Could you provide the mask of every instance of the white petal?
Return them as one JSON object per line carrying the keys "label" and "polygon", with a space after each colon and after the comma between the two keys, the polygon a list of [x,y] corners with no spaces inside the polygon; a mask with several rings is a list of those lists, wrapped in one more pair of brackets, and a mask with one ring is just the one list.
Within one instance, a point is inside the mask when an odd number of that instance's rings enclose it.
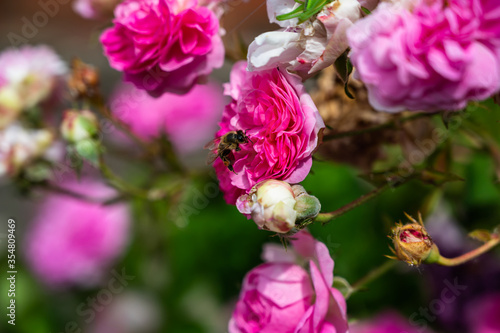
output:
{"label": "white petal", "polygon": [[258,36],[255,39],[250,45],[248,51],[248,65],[247,70],[251,71],[256,70],[261,70],[270,69],[276,67],[278,64],[287,63],[293,60],[303,51],[299,46],[300,33],[294,32],[275,31],[265,33]]}
{"label": "white petal", "polygon": [[277,21],[276,16],[277,16],[289,13],[300,5],[293,0],[267,0],[267,7],[268,17],[271,23],[276,23],[282,27],[296,26],[299,23],[297,18],[281,21]]}

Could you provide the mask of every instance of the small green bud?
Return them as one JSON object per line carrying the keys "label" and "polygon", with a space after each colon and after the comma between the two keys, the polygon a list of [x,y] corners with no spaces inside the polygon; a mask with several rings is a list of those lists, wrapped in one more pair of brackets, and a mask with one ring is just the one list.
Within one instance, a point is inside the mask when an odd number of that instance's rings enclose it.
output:
{"label": "small green bud", "polygon": [[91,111],[85,110],[81,111],[69,110],[65,112],[62,124],[61,125],[61,131],[62,135],[68,142],[73,143],[79,142],[85,140],[95,138],[98,132],[98,122],[97,118]]}

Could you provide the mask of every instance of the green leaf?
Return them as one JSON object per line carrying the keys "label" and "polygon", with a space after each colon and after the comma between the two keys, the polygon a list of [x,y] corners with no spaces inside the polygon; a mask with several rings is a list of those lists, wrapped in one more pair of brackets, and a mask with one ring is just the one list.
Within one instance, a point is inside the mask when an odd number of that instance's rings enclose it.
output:
{"label": "green leaf", "polygon": [[468,234],[471,238],[475,239],[484,243],[489,242],[487,241],[491,240],[491,233],[487,230],[482,229],[478,229],[473,231]]}
{"label": "green leaf", "polygon": [[354,290],[350,284],[345,278],[336,276],[335,275],[333,283],[333,287],[337,289],[341,292],[345,299],[348,299],[353,292]]}
{"label": "green leaf", "polygon": [[350,74],[352,73],[353,67],[348,56],[350,49],[348,49],[335,61],[334,66],[336,70],[338,75],[344,84],[344,90],[346,94],[350,99],[354,99],[354,97],[351,93],[348,88],[348,83]]}
{"label": "green leaf", "polygon": [[303,6],[299,6],[294,10],[286,14],[284,14],[276,16],[276,19],[280,21],[282,21],[298,17],[303,11]]}
{"label": "green leaf", "polygon": [[371,11],[365,7],[361,7],[362,11],[367,15],[371,14]]}
{"label": "green leaf", "polygon": [[90,139],[86,139],[88,140],[83,140],[75,143],[75,148],[79,155],[88,161],[93,165],[97,167],[99,164],[99,158],[101,150],[100,142]]}

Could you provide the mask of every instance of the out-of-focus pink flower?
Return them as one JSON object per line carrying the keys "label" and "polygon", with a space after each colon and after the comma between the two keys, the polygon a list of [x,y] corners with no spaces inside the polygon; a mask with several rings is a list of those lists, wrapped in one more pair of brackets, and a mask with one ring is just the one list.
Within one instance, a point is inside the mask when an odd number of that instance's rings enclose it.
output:
{"label": "out-of-focus pink flower", "polygon": [[57,91],[63,75],[67,72],[67,66],[51,48],[42,45],[40,46],[24,46],[18,49],[8,49],[0,54],[0,89],[7,87],[17,94],[19,99],[22,103],[21,108],[24,109],[30,108],[54,96]]}
{"label": "out-of-focus pink flower", "polygon": [[230,172],[219,158],[214,164],[226,201],[233,205],[239,196],[246,193],[256,184],[267,179],[283,180],[289,183],[298,183],[306,177],[312,165],[312,155],[318,144],[318,135],[324,124],[315,105],[298,78],[277,69],[254,72],[246,72],[246,62],[239,62],[232,68],[230,83],[225,86],[225,93],[233,99],[224,110],[219,132],[215,136],[220,137],[230,131],[245,130],[252,142],[240,145],[241,151],[233,152],[235,160],[233,167],[236,173]]}
{"label": "out-of-focus pink flower", "polygon": [[312,22],[307,21],[297,26],[297,19],[281,21],[276,20],[276,15],[281,15],[292,11],[297,5],[295,1],[268,0],[268,15],[271,22],[277,23],[284,29],[265,33],[260,35],[250,44],[248,52],[248,69],[252,71],[270,69],[279,66],[286,68],[289,72],[298,74],[304,79],[333,64],[338,57],[348,48],[346,32],[362,15],[361,6],[357,0],[336,0],[326,5],[317,15],[317,19]]}
{"label": "out-of-focus pink flower", "polygon": [[165,92],[185,93],[189,91],[193,85],[208,75],[215,68],[222,67],[224,56],[224,50],[221,38],[219,34],[219,21],[213,12],[205,7],[199,7],[196,0],[177,1],[159,0],[127,0],[116,7],[115,12],[114,26],[104,31],[101,38],[105,53],[109,60],[111,67],[124,72],[126,81],[132,82],[136,87],[147,91],[154,96],[158,96]]}
{"label": "out-of-focus pink flower", "polygon": [[[323,243],[316,241],[308,232],[302,231],[295,235],[292,244],[295,250],[284,252],[280,246],[270,244],[265,248],[263,257],[267,262],[251,270],[244,279],[239,299],[229,324],[229,333],[270,333],[279,332],[286,333],[347,332],[346,306],[344,298],[339,291],[332,287],[334,262],[330,256],[327,248]],[[308,271],[294,262],[299,259],[308,261]]]}
{"label": "out-of-focus pink flower", "polygon": [[470,304],[467,313],[469,314],[468,319],[471,333],[495,333],[500,332],[500,293],[492,293],[477,300]]}
{"label": "out-of-focus pink flower", "polygon": [[349,43],[351,47],[351,59],[356,69],[356,74],[367,86],[370,102],[377,110],[393,112],[408,110],[434,111],[439,110],[457,110],[465,107],[468,101],[485,99],[500,89],[500,13],[496,0],[445,0],[432,1],[419,0],[411,2],[380,3],[373,13],[355,24],[348,32]]}
{"label": "out-of-focus pink flower", "polygon": [[[26,237],[26,246],[25,250],[26,258],[32,269],[41,280],[47,284],[56,287],[62,287],[70,285],[93,285],[100,282],[110,264],[122,253],[129,237],[129,219],[127,207],[122,204],[104,205],[84,201],[65,195],[55,194],[46,198],[39,208]],[[65,183],[60,187],[94,198],[103,200],[108,199],[114,195],[114,191],[95,181],[84,180],[80,183],[73,181]]]}
{"label": "out-of-focus pink flower", "polygon": [[158,98],[153,98],[143,91],[138,89],[131,85],[123,85],[118,88],[112,98],[111,108],[117,116],[130,126],[133,132],[145,139],[152,139],[166,133],[178,152],[186,154],[203,148],[204,144],[209,141],[217,127],[217,122],[220,118],[225,101],[220,84],[209,83],[205,85],[196,85],[189,93],[180,96],[175,94],[167,93]]}
{"label": "out-of-focus pink flower", "polygon": [[90,19],[96,19],[105,17],[112,16],[114,8],[124,0],[76,0],[73,4],[73,9],[80,15],[85,18]]}
{"label": "out-of-focus pink flower", "polygon": [[0,178],[6,175],[12,177],[17,175],[23,167],[27,166],[31,162],[38,157],[42,156],[53,142],[54,136],[50,130],[44,129],[27,129],[17,123],[13,123],[6,128],[0,131]]}
{"label": "out-of-focus pink flower", "polygon": [[350,333],[430,333],[430,331],[420,326],[411,326],[409,319],[403,317],[398,313],[393,311],[389,311],[378,315],[378,316],[369,320],[356,322],[350,326]]}

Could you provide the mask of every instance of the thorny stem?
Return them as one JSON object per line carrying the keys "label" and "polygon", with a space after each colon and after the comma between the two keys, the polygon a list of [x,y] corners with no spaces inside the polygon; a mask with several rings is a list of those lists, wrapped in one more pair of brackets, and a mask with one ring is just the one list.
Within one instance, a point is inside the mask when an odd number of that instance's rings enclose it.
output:
{"label": "thorny stem", "polygon": [[324,225],[336,218],[344,214],[366,202],[373,198],[382,193],[386,190],[390,188],[395,188],[402,185],[412,179],[412,177],[408,177],[403,179],[397,183],[391,183],[389,182],[382,186],[377,188],[346,205],[334,211],[326,213],[320,213],[314,220],[314,222],[319,222]]}
{"label": "thorny stem", "polygon": [[396,261],[392,260],[390,260],[383,263],[383,264],[376,268],[372,270],[366,275],[362,278],[354,283],[352,286],[351,294],[357,292],[361,290],[368,284],[374,280],[378,278],[387,272],[396,265]]}
{"label": "thorny stem", "polygon": [[496,245],[500,244],[500,235],[496,234],[492,234],[490,240],[479,247],[475,249],[460,256],[453,258],[446,258],[440,255],[435,263],[440,265],[447,266],[456,266],[467,262],[485,253],[496,246]]}
{"label": "thorny stem", "polygon": [[327,141],[332,140],[359,135],[361,134],[375,132],[384,129],[396,129],[401,124],[405,122],[412,121],[418,119],[435,115],[437,113],[418,113],[410,116],[392,120],[383,124],[366,128],[357,130],[343,132],[334,134],[326,135],[323,137],[323,141]]}

